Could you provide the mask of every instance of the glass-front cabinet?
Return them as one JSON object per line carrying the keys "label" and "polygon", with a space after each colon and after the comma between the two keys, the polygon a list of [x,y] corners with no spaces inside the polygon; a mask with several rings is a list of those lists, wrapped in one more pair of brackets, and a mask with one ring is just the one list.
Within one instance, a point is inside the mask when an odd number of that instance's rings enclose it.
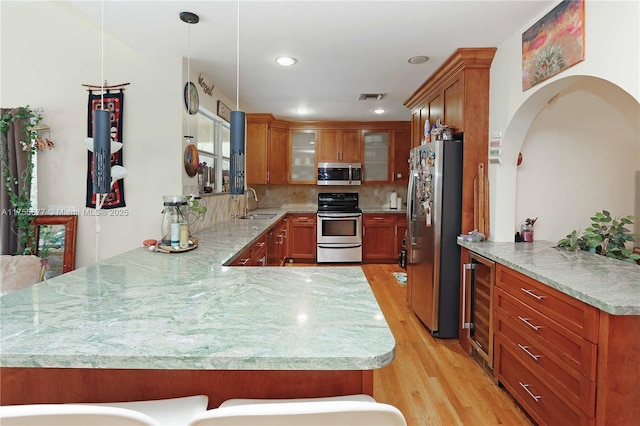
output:
{"label": "glass-front cabinet", "polygon": [[317,179],[316,162],[316,146],[317,132],[314,130],[292,130],[290,139],[291,143],[291,157],[290,172],[288,182],[295,184],[309,184],[316,183]]}
{"label": "glass-front cabinet", "polygon": [[389,181],[389,132],[385,131],[364,131],[363,142],[364,140],[364,180],[368,182],[375,181]]}

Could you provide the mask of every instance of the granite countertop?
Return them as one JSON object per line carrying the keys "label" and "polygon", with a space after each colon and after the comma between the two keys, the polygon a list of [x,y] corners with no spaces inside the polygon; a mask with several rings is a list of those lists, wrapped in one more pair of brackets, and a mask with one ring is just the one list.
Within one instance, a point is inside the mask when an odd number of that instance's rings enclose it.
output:
{"label": "granite countertop", "polygon": [[458,241],[458,244],[474,252],[517,271],[575,298],[613,315],[640,315],[640,266],[614,259],[582,251],[571,252],[555,248],[555,243],[547,241],[536,241],[528,243],[493,242],[489,241],[476,243]]}
{"label": "granite countertop", "polygon": [[338,370],[371,370],[390,364],[395,355],[395,341],[380,308],[360,267],[226,267],[222,265],[246,247],[287,212],[275,211],[278,216],[267,220],[233,220],[217,224],[212,228],[198,233],[199,247],[189,252],[165,254],[139,248],[1,297],[1,367],[15,367],[172,369]]}

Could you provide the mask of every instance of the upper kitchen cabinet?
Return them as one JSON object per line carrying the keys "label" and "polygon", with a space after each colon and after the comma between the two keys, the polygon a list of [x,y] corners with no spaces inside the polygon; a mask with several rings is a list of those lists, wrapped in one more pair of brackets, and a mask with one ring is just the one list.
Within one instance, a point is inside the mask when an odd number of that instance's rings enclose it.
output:
{"label": "upper kitchen cabinet", "polygon": [[333,162],[362,163],[362,147],[360,129],[321,129],[317,151],[318,155],[318,162]]}
{"label": "upper kitchen cabinet", "polygon": [[408,183],[408,178],[409,166],[408,162],[409,158],[409,152],[411,148],[411,131],[409,127],[409,123],[406,123],[406,128],[392,130],[391,136],[392,160],[393,169],[391,175],[391,182],[396,183]]}
{"label": "upper kitchen cabinet", "polygon": [[428,121],[432,127],[439,118],[442,123],[454,128],[456,132],[464,132],[463,149],[462,234],[473,230],[474,218],[474,198],[473,181],[480,163],[487,165],[488,158],[489,118],[489,92],[490,68],[496,48],[462,48],[455,51],[411,96],[404,104],[412,113],[411,146],[419,146],[424,137],[425,125]]}
{"label": "upper kitchen cabinet", "polygon": [[290,172],[288,182],[292,184],[315,184],[317,179],[316,156],[316,148],[317,130],[301,129],[299,130],[290,130],[290,137],[291,144],[290,155],[291,160],[290,167]]}
{"label": "upper kitchen cabinet", "polygon": [[277,120],[270,114],[251,114],[247,113],[246,142],[246,178],[247,184],[287,184],[287,159],[289,128],[288,123]]}
{"label": "upper kitchen cabinet", "polygon": [[384,122],[376,125],[380,128],[369,128],[363,131],[364,159],[363,163],[365,183],[408,183],[408,161],[411,144],[410,122]]}
{"label": "upper kitchen cabinet", "polygon": [[364,155],[364,160],[363,164],[364,170],[364,180],[368,182],[376,181],[385,182],[389,180],[389,169],[390,163],[389,159],[390,153],[390,136],[388,131],[363,131]]}

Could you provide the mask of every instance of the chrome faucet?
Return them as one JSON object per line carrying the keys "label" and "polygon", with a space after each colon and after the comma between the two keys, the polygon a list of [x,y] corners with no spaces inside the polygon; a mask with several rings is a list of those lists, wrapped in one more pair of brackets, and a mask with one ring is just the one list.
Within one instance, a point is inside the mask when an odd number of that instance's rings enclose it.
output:
{"label": "chrome faucet", "polygon": [[258,198],[255,189],[248,187],[245,191],[245,198],[244,213],[245,217],[248,213],[248,209],[249,191],[252,191],[254,196],[255,201],[258,202]]}

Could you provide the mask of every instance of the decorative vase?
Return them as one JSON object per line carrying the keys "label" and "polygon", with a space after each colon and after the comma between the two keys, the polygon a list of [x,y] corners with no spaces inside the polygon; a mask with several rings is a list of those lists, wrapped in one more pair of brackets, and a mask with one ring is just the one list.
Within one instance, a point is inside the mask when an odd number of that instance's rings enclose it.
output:
{"label": "decorative vase", "polygon": [[199,169],[197,174],[198,188],[199,194],[203,194],[205,192],[204,187],[205,189],[205,176],[204,171],[203,169]]}
{"label": "decorative vase", "polygon": [[523,242],[533,242],[534,240],[534,229],[532,224],[528,224],[526,223],[521,226],[521,237]]}

